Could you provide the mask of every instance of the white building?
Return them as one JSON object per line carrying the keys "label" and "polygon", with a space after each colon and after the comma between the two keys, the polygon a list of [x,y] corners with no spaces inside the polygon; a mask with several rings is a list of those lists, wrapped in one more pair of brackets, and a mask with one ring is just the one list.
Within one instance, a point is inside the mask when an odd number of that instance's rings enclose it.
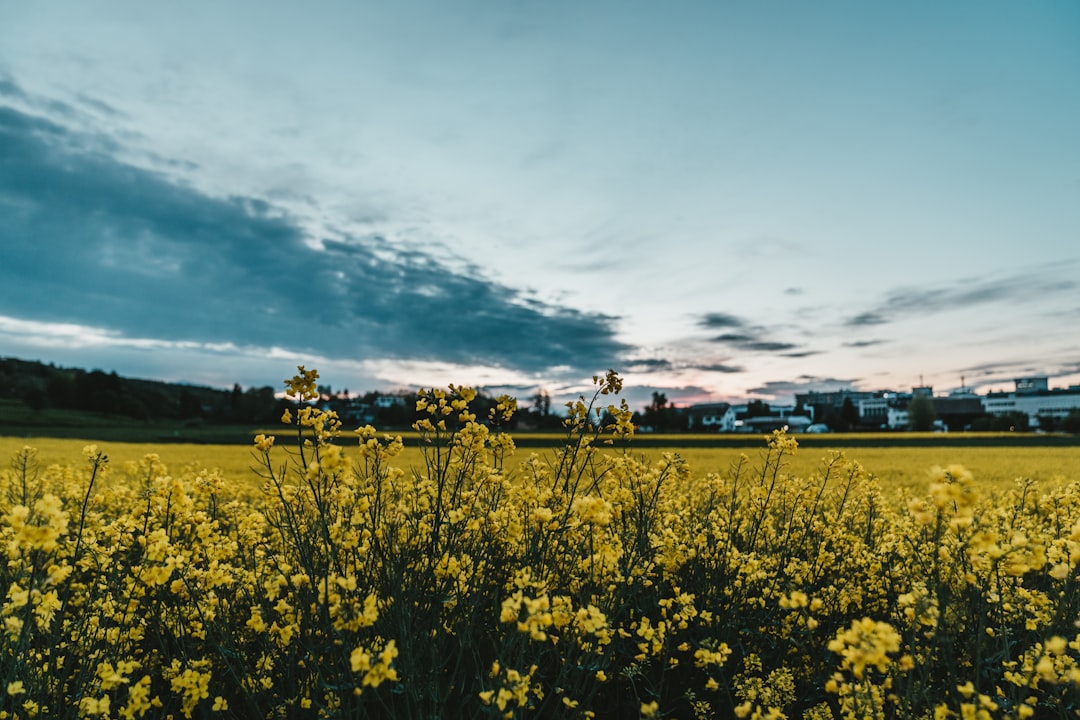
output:
{"label": "white building", "polygon": [[733,432],[736,427],[736,414],[735,409],[730,403],[710,403],[694,405],[687,409],[690,430],[704,432]]}
{"label": "white building", "polygon": [[406,400],[403,396],[397,395],[392,395],[380,394],[374,401],[374,407],[381,409],[387,409],[395,407],[403,406],[406,404]]}
{"label": "white building", "polygon": [[887,427],[894,430],[907,428],[910,424],[909,413],[906,405],[902,407],[889,407],[887,413]]}
{"label": "white building", "polygon": [[[871,426],[875,424],[882,428],[896,429],[907,425],[906,408],[911,399],[912,394],[887,391],[882,391],[869,398],[860,399],[857,404],[861,424],[865,426]],[[901,423],[899,415],[903,416]]]}
{"label": "white building", "polygon": [[1067,416],[1074,410],[1080,410],[1080,386],[1073,386],[1066,389],[1049,389],[1047,377],[1016,378],[1016,390],[1008,393],[989,393],[982,400],[986,413],[992,415],[1003,415],[1015,412],[1027,414],[1031,428],[1040,428],[1040,417],[1059,420]]}

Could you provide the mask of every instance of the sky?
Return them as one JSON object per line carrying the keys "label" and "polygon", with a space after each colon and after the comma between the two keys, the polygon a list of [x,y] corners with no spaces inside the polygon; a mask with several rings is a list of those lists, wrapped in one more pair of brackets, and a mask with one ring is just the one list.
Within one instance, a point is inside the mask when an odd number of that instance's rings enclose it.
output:
{"label": "sky", "polygon": [[231,2],[57,1],[34,3],[0,0],[0,355],[217,387],[281,385],[299,364],[318,368],[324,382],[354,392],[468,384],[529,397],[540,388],[561,399],[589,390],[591,376],[613,367],[623,375],[632,407],[659,391],[676,404],[754,398],[781,403],[806,390],[1010,389],[1016,376],[1049,376],[1052,388],[1080,383],[1080,8],[1075,0],[949,2],[534,0]]}

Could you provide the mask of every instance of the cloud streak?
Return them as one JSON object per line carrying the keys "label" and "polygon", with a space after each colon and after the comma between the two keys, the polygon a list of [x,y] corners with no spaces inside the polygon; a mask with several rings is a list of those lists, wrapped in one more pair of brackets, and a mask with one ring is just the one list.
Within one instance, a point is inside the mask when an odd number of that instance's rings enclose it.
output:
{"label": "cloud streak", "polygon": [[[728,346],[742,351],[770,353],[786,353],[799,350],[797,344],[769,339],[769,331],[764,327],[753,325],[738,317],[727,313],[714,312],[702,315],[698,322],[698,326],[707,329],[725,329],[730,331],[709,338],[711,342]],[[805,356],[801,354],[792,354],[793,358]]]}
{"label": "cloud streak", "polygon": [[[105,139],[0,102],[0,236],[5,239],[4,261],[0,266],[0,314],[27,321],[68,323],[96,328],[105,337],[285,348],[337,358],[438,359],[453,363],[506,367],[530,373],[567,366],[590,373],[616,363],[629,348],[614,338],[617,318],[539,302],[474,272],[455,271],[424,252],[399,248],[377,237],[312,238],[296,220],[258,198],[214,198],[149,170],[117,160]],[[21,100],[27,97],[8,80],[0,91]]]}
{"label": "cloud streak", "polygon": [[759,386],[748,389],[750,394],[763,396],[776,399],[790,400],[793,395],[813,391],[823,392],[845,390],[857,390],[857,380],[804,375],[795,380],[768,381]]}
{"label": "cloud streak", "polygon": [[849,318],[845,324],[851,327],[865,327],[885,324],[913,315],[922,316],[1004,302],[1023,303],[1042,296],[1075,292],[1080,285],[1077,281],[1069,279],[1048,280],[1048,268],[1038,272],[1026,272],[995,279],[962,279],[954,285],[937,287],[931,286],[898,288],[887,293],[878,304]]}

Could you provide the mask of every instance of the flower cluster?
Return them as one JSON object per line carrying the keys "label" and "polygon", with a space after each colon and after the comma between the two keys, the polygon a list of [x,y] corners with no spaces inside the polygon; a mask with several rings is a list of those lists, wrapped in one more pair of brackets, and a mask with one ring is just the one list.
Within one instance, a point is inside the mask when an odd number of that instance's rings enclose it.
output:
{"label": "flower cluster", "polygon": [[285,415],[289,438],[260,433],[253,442],[259,480],[243,487],[196,463],[175,471],[152,454],[117,471],[98,447],[87,447],[82,465],[40,467],[33,449],[21,450],[0,477],[0,623],[0,718],[286,717],[787,718],[1018,718],[1067,715],[1080,705],[1080,638],[1073,623],[1080,612],[1080,483],[1059,483],[1040,493],[1026,480],[1004,496],[981,497],[976,477],[960,466],[936,467],[915,495],[887,491],[859,464],[833,453],[807,478],[789,474],[787,460],[802,449],[783,431],[769,436],[759,464],[744,458],[725,472],[694,473],[677,453],[641,457],[620,442],[633,431],[626,405],[607,402],[623,385],[615,373],[597,377],[593,396],[570,404],[563,447],[509,464],[514,442],[498,428],[512,418],[517,403],[506,397],[478,417],[471,388],[428,389],[417,394],[422,463],[399,468],[403,440],[358,427],[358,446],[346,448],[337,416],[316,406],[318,373],[302,368],[285,386],[296,404]]}

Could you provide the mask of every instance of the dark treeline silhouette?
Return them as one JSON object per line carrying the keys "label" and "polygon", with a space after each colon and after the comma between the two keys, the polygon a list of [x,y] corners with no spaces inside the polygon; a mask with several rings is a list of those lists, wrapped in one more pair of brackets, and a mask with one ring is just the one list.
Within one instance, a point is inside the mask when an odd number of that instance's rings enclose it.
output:
{"label": "dark treeline silhouette", "polygon": [[[35,413],[48,409],[69,410],[150,421],[176,421],[189,425],[232,424],[274,426],[279,422],[285,408],[296,406],[287,399],[275,396],[275,389],[268,386],[244,389],[238,383],[228,390],[192,385],[126,378],[112,372],[71,368],[12,358],[0,358],[0,401],[19,402]],[[336,411],[347,429],[370,424],[382,430],[407,430],[419,416],[415,408],[416,392],[404,391],[389,393],[374,391],[353,395],[347,390],[334,391],[329,385],[319,385],[319,406]],[[542,392],[531,405],[520,405],[512,421],[499,423],[506,429],[561,429],[563,417],[551,411],[550,398]],[[479,421],[486,423],[498,400],[479,391],[470,406]]]}
{"label": "dark treeline silhouette", "polygon": [[0,398],[22,402],[33,411],[51,408],[124,416],[139,420],[178,420],[187,422],[232,424],[267,423],[279,418],[287,402],[276,397],[272,387],[242,389],[238,384],[230,390],[121,377],[115,372],[58,367],[51,364],[0,357]]}
{"label": "dark treeline silhouette", "polygon": [[[233,386],[231,390],[121,377],[115,372],[70,368],[12,358],[0,358],[0,400],[20,402],[33,413],[48,409],[71,410],[145,420],[176,421],[193,425],[204,424],[271,425],[278,422],[289,401],[275,396],[275,388]],[[407,429],[417,418],[414,392],[388,393],[373,391],[351,396],[348,390],[334,392],[329,385],[319,385],[321,406],[337,411],[347,429],[368,423],[382,430]],[[690,408],[674,406],[662,392],[654,392],[650,404],[634,414],[633,421],[639,428],[655,433],[699,431],[690,420]],[[553,408],[552,398],[542,389],[534,395],[518,405],[518,411],[509,423],[500,423],[505,429],[519,431],[560,431],[566,414]],[[880,418],[871,422],[861,417],[849,398],[840,406],[796,406],[795,415],[808,414],[835,431],[880,431]],[[948,419],[953,427],[982,431],[1029,431],[1029,417],[1022,412],[996,416],[982,415]],[[1040,417],[1041,429],[1080,435],[1080,411],[1074,411],[1064,418]],[[479,421],[487,423],[488,413],[498,401],[480,391],[471,406]],[[773,412],[768,403],[752,399],[739,414],[739,419],[768,416]],[[936,416],[932,404],[924,408],[914,408],[913,424],[927,430]]]}

